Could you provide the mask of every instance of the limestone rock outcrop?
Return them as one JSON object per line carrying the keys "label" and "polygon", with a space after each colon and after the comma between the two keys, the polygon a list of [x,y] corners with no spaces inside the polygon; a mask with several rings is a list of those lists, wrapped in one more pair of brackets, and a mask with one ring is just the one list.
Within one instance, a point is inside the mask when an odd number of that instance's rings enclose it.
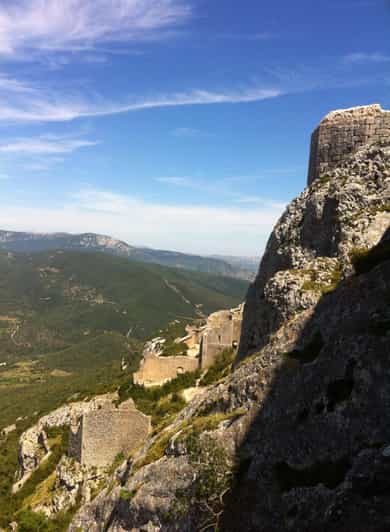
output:
{"label": "limestone rock outcrop", "polygon": [[264,254],[258,276],[250,288],[247,295],[239,352],[240,359],[248,353],[266,345],[271,335],[285,322],[292,319],[300,313],[314,307],[325,292],[332,289],[339,280],[347,277],[353,272],[352,257],[355,250],[371,248],[378,243],[390,223],[390,192],[389,188],[390,172],[390,144],[381,146],[364,146],[339,166],[316,179],[301,195],[290,204],[273,231]]}
{"label": "limestone rock outcrop", "polygon": [[[130,460],[115,486],[109,485],[92,501],[82,507],[73,520],[70,530],[122,532],[126,531],[193,532],[201,530],[264,532],[383,532],[390,529],[390,313],[390,136],[382,135],[378,143],[357,147],[324,174],[318,175],[301,195],[289,205],[272,234],[256,280],[249,292],[246,304],[239,356],[231,373],[191,401],[169,426],[152,435],[141,450]],[[354,113],[348,110],[342,117],[344,125]]]}

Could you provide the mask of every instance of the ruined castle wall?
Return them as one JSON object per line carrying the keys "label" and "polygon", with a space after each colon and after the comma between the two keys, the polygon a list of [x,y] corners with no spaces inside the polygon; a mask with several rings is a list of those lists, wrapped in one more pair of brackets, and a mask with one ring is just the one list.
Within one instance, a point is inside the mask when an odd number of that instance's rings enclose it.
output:
{"label": "ruined castle wall", "polygon": [[207,328],[203,335],[200,356],[200,364],[202,369],[206,369],[214,364],[219,354],[228,349],[236,348],[240,339],[242,318],[241,310],[237,311],[222,311],[210,316]]}
{"label": "ruined castle wall", "polygon": [[115,408],[103,409],[89,413],[83,416],[81,424],[82,438],[81,461],[82,465],[104,467],[111,464],[119,453],[128,453],[135,449],[144,442],[149,432],[150,426],[150,421],[148,417],[136,410],[117,409]]}
{"label": "ruined castle wall", "polygon": [[390,111],[384,111],[378,104],[353,108],[348,110],[336,111],[329,113],[312,134],[308,179],[308,186],[318,177],[336,166],[362,146],[369,143],[377,143],[390,137]]}
{"label": "ruined castle wall", "polygon": [[144,359],[138,372],[134,373],[133,378],[135,383],[146,386],[154,386],[161,385],[170,380],[176,378],[179,374],[187,372],[192,372],[197,370],[199,366],[199,359],[186,356],[182,356],[160,357],[149,353]]}
{"label": "ruined castle wall", "polygon": [[76,425],[71,423],[69,435],[68,454],[76,460],[81,463],[82,457],[82,425],[81,421]]}

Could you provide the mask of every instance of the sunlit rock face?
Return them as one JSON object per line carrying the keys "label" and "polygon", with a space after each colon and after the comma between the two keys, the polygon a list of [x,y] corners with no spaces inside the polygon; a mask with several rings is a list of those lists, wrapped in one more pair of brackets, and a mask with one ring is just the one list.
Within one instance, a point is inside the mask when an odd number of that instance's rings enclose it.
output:
{"label": "sunlit rock face", "polygon": [[[226,368],[223,378],[194,398],[167,427],[154,434],[126,465],[116,483],[112,480],[94,501],[83,506],[74,518],[69,530],[112,531],[187,531],[212,530],[258,532],[381,532],[390,529],[390,312],[390,136],[384,133],[372,144],[370,139],[345,153],[342,158],[310,179],[310,186],[290,204],[273,231],[256,280],[251,287],[246,301],[239,353],[233,369]],[[364,112],[360,108],[330,115],[342,124]]]}
{"label": "sunlit rock face", "polygon": [[[390,195],[389,188],[390,166],[390,113],[375,105],[330,113],[322,122],[313,135],[309,174],[309,185],[300,196],[291,203],[277,224],[269,240],[257,278],[249,290],[245,309],[239,353],[240,358],[266,344],[270,336],[281,324],[315,305],[324,292],[352,272],[351,255],[355,248],[369,248],[378,243],[390,223]],[[352,133],[363,126],[373,134]],[[339,153],[339,146],[345,146],[345,151],[340,155],[330,156],[334,151]],[[347,150],[347,138],[351,140]]]}

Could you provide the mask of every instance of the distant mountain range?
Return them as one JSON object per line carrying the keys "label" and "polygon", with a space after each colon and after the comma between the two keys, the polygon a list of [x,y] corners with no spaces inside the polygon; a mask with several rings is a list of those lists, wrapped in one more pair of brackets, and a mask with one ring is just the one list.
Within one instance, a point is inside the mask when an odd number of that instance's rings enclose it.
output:
{"label": "distant mountain range", "polygon": [[37,233],[6,231],[0,230],[0,248],[7,251],[32,253],[57,249],[65,250],[102,252],[140,262],[153,263],[165,266],[238,278],[252,281],[258,266],[250,258],[232,257],[206,257],[170,251],[131,246],[125,242],[113,238],[109,236],[92,233],[75,234],[63,233]]}

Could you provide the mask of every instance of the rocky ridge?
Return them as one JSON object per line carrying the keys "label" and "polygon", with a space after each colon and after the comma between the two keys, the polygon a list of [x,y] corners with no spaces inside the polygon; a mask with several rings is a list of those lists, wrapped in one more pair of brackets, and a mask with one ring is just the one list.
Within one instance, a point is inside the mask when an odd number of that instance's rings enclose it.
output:
{"label": "rocky ridge", "polygon": [[381,532],[390,528],[390,426],[389,422],[390,390],[388,383],[390,372],[390,262],[389,241],[390,209],[390,144],[384,143],[362,147],[324,175],[319,176],[287,209],[272,234],[256,280],[248,294],[239,356],[230,374],[192,401],[168,427],[159,428],[142,449],[124,463],[113,479],[92,502],[83,506],[73,520],[69,530],[110,531],[191,531],[220,529],[230,531],[332,531]]}
{"label": "rocky ridge", "polygon": [[249,280],[254,280],[254,270],[234,261],[230,262],[229,259],[194,255],[171,251],[132,246],[125,242],[109,236],[92,233],[75,234],[61,233],[38,233],[20,232],[0,230],[0,249],[15,252],[39,252],[51,250],[67,250],[91,252],[101,252],[141,262],[158,264],[165,266],[179,268]]}

